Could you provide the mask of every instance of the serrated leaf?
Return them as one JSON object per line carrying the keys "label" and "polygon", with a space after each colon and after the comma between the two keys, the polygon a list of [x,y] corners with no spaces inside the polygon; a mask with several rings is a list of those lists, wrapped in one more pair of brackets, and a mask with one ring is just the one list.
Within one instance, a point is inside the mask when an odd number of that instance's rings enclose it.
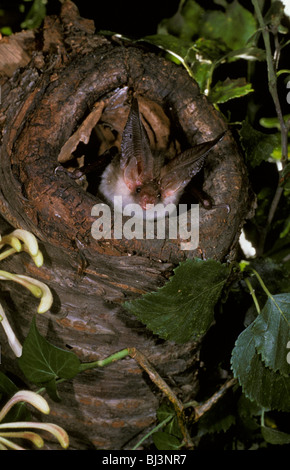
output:
{"label": "serrated leaf", "polygon": [[258,131],[252,127],[248,121],[244,121],[241,128],[240,132],[240,136],[241,144],[245,152],[247,161],[253,168],[259,165],[264,161],[268,161],[271,157],[272,152],[279,144],[280,139],[278,135],[274,134],[266,134],[262,132]]}
{"label": "serrated leaf", "polygon": [[226,12],[218,11],[211,11],[206,14],[201,31],[201,35],[209,38],[220,39],[232,49],[239,49],[245,46],[248,40],[255,32],[257,28],[256,21],[252,13],[240,5],[238,1],[234,0],[230,5],[229,3],[225,11]]}
{"label": "serrated leaf", "polygon": [[50,382],[54,379],[59,378],[69,379],[75,376],[79,371],[80,362],[77,356],[70,351],[63,350],[49,343],[37,330],[35,318],[33,318],[29,332],[24,342],[22,355],[18,360],[18,364],[28,380],[37,384],[43,384]]}
{"label": "serrated leaf", "polygon": [[261,356],[266,366],[288,377],[290,376],[290,365],[287,361],[287,345],[290,338],[290,293],[283,294],[275,295],[273,297],[268,299],[264,307],[254,322],[252,331],[254,335],[256,349]]}
{"label": "serrated leaf", "polygon": [[224,103],[232,99],[239,98],[248,94],[254,91],[251,84],[247,83],[244,78],[239,78],[237,79],[227,79],[223,82],[219,81],[216,84],[211,90],[209,97],[210,101],[214,103]]}
{"label": "serrated leaf", "polygon": [[266,367],[256,350],[255,345],[255,336],[253,332],[253,323],[239,335],[232,353],[231,364],[234,375],[238,380],[246,397],[255,402],[260,406],[266,409],[276,409],[282,411],[290,411],[290,377],[287,377]]}
{"label": "serrated leaf", "polygon": [[228,277],[229,273],[229,267],[214,260],[203,261],[198,259],[194,259],[180,264],[174,271],[174,276],[170,278],[166,285],[155,292],[146,294],[139,299],[130,302],[126,302],[124,306],[151,330],[162,338],[174,341],[177,343],[184,343],[190,341],[195,340],[206,332],[214,319],[214,308],[221,294],[224,284]]}

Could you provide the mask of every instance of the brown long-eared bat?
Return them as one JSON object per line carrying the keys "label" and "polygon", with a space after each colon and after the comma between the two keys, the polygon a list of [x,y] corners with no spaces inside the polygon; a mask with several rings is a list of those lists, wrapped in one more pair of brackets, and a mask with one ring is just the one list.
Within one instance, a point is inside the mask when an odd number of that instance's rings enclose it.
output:
{"label": "brown long-eared bat", "polygon": [[164,206],[172,203],[177,205],[185,188],[191,180],[203,167],[206,157],[211,150],[223,137],[224,133],[219,135],[214,139],[197,145],[179,154],[167,163],[164,152],[152,152],[150,146],[149,139],[141,119],[137,98],[132,98],[131,109],[122,135],[121,152],[113,158],[112,162],[108,165],[102,175],[99,190],[112,205],[116,196],[122,196],[122,203],[123,207],[128,204],[139,204],[144,211],[161,202]]}

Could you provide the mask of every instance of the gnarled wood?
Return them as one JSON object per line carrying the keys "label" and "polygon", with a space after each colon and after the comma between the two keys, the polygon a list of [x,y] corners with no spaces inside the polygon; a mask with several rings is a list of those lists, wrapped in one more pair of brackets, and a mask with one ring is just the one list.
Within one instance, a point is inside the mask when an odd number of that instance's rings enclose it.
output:
{"label": "gnarled wood", "polygon": [[[243,161],[231,133],[227,132],[223,140],[211,153],[205,166],[203,188],[217,204],[226,202],[231,208],[230,214],[224,209],[208,211],[200,208],[200,245],[196,251],[180,251],[179,240],[95,240],[90,233],[95,218],[91,216],[92,206],[101,201],[97,193],[87,191],[66,173],[55,169],[62,163],[70,163],[70,157],[59,158],[67,149],[66,145],[73,134],[77,140],[79,126],[88,134],[97,132],[96,162],[107,145],[103,138],[109,128],[113,129],[114,143],[118,146],[127,115],[126,92],[132,89],[140,98],[140,109],[147,118],[151,139],[160,147],[183,148],[215,137],[228,128],[221,116],[200,92],[197,85],[182,68],[141,47],[126,43],[122,44],[94,34],[91,22],[80,18],[72,2],[66,1],[59,18],[47,18],[43,28],[43,51],[38,51],[36,46],[30,63],[15,72],[11,78],[2,80],[2,99],[0,118],[2,134],[0,169],[0,213],[11,225],[29,230],[39,237],[45,254],[45,266],[39,269],[32,264],[25,253],[3,262],[3,269],[25,273],[46,282],[52,289],[55,300],[51,313],[37,319],[38,328],[53,344],[72,348],[84,362],[100,359],[128,346],[137,347],[145,354],[163,376],[171,381],[181,393],[191,387],[191,397],[195,395],[196,373],[191,371],[198,367],[198,345],[190,343],[180,346],[157,339],[122,308],[122,302],[162,286],[172,271],[173,266],[188,257],[204,256],[222,261],[234,257],[240,229],[250,210],[247,177]],[[159,400],[155,389],[136,363],[131,359],[113,364],[103,370],[90,371],[61,386],[62,403],[52,405],[55,421],[64,426],[72,436],[72,448],[93,448],[120,449],[154,422]],[[8,310],[21,340],[26,336],[34,305],[28,293],[5,284]],[[15,372],[15,365],[1,330],[2,356],[6,358],[6,368]],[[97,129],[86,120],[95,107],[100,105],[101,115],[96,118]],[[9,229],[2,219],[2,232]]]}

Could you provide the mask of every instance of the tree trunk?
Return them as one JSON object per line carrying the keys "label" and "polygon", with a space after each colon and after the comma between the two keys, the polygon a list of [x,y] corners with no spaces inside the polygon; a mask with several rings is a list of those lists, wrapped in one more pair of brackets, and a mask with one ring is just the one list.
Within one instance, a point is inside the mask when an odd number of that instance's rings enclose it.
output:
{"label": "tree trunk", "polygon": [[[37,269],[24,253],[2,262],[2,269],[33,276],[49,285],[54,295],[54,303],[49,314],[37,317],[38,328],[47,339],[58,347],[73,349],[83,363],[101,359],[127,347],[137,347],[150,361],[158,371],[184,399],[194,398],[197,391],[198,355],[199,343],[179,345],[155,337],[122,307],[122,303],[163,286],[176,265],[187,258],[202,257],[223,261],[234,259],[241,228],[251,209],[247,176],[238,148],[222,117],[199,91],[198,87],[185,70],[144,47],[96,35],[91,21],[80,18],[73,3],[66,1],[59,17],[47,17],[42,30],[35,35],[29,31],[0,42],[2,61],[2,96],[0,119],[2,131],[0,175],[0,192],[1,232],[6,232],[10,226],[29,230],[37,236],[45,256],[44,266]],[[227,203],[231,212],[221,208],[210,211],[200,208],[200,225],[199,246],[195,251],[180,250],[180,240],[93,239],[90,230],[95,219],[91,214],[92,206],[101,202],[96,187],[104,161],[102,157],[111,145],[119,146],[128,111],[126,99],[131,89],[139,96],[141,112],[145,115],[152,144],[171,153],[213,138],[227,129],[225,137],[209,156],[203,173],[203,189],[217,203]],[[53,420],[67,429],[71,439],[71,449],[114,449],[129,448],[154,422],[161,395],[133,358],[113,363],[108,367],[83,373],[60,387],[61,403],[51,403]],[[2,290],[11,319],[20,340],[26,337],[34,308],[34,302],[26,291],[5,284]],[[84,153],[85,161],[94,162],[96,167],[94,177],[85,181],[85,186],[80,185],[70,176]],[[1,330],[2,366],[11,373],[16,371],[12,355]],[[8,49],[14,45],[19,51],[19,63],[11,64]]]}

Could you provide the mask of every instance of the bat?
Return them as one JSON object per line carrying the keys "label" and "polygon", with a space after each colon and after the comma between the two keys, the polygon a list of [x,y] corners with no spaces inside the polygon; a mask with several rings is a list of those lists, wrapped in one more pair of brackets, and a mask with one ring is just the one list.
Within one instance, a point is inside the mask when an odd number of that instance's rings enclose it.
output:
{"label": "bat", "polygon": [[[122,196],[122,203],[123,207],[128,204],[139,204],[143,210],[144,217],[146,217],[146,211],[159,203],[164,205],[173,204],[177,205],[186,187],[191,180],[203,167],[207,156],[212,149],[223,137],[225,133],[221,134],[214,139],[197,145],[177,155],[167,162],[165,152],[153,152],[150,147],[149,139],[145,128],[142,122],[137,99],[133,97],[128,118],[122,134],[121,149],[120,153],[114,157],[111,163],[107,166],[102,175],[99,190],[109,203],[113,204],[115,196]],[[210,209],[217,207],[205,198],[203,206]]]}

